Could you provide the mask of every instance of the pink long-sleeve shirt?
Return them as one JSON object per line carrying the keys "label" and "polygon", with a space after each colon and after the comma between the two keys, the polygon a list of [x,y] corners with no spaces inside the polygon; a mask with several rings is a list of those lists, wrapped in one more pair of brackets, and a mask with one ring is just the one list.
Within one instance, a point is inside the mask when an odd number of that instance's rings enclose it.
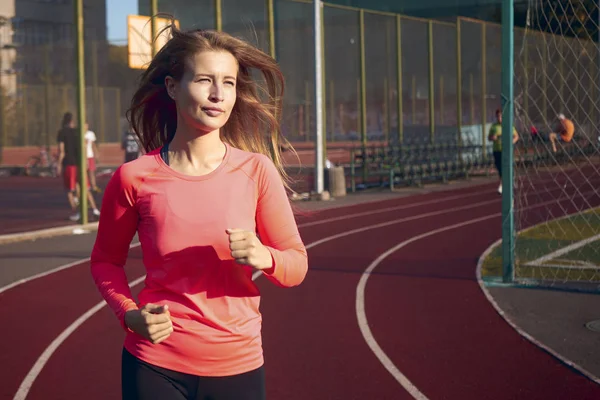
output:
{"label": "pink long-sleeve shirt", "polygon": [[[91,258],[91,271],[97,287],[124,327],[125,312],[148,303],[167,304],[171,313],[174,332],[164,341],[155,345],[127,329],[125,348],[139,359],[164,368],[200,376],[229,376],[254,370],[263,364],[261,335],[260,292],[252,279],[253,269],[236,263],[231,256],[226,228],[238,228],[255,232],[272,254],[273,267],[265,273],[266,278],[285,288],[301,284],[307,271],[307,256],[282,181],[272,161],[267,156],[246,152],[226,144],[226,154],[221,164],[212,172],[202,176],[190,176],[179,173],[164,163],[158,149],[118,168],[105,191],[97,237]],[[130,243],[137,230],[147,274],[137,302],[133,299],[124,270]]]}

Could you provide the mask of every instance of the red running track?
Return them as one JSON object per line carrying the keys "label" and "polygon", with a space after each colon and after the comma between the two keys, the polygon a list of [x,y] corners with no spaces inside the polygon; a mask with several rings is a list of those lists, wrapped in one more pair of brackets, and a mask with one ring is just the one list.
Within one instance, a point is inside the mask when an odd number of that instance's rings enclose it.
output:
{"label": "red running track", "polygon": [[[70,209],[61,178],[49,178],[18,176],[0,178],[0,235],[9,234],[76,224],[68,219],[72,213]],[[299,192],[307,192],[312,185],[312,174],[307,170],[290,172],[293,189]],[[108,183],[110,176],[105,174],[97,178],[98,185],[102,188]],[[102,194],[94,193],[94,197],[99,208],[102,201]],[[89,212],[89,221],[93,222],[98,220]]]}
{"label": "red running track", "polygon": [[[391,200],[324,211],[301,220],[301,233],[309,249],[310,271],[304,283],[298,288],[281,289],[258,277],[257,282],[262,294],[263,334],[269,399],[403,399],[412,397],[377,358],[363,337],[357,321],[357,288],[365,270],[386,251],[408,240],[416,239],[384,258],[368,277],[364,293],[364,309],[370,331],[388,360],[413,384],[412,389],[431,399],[499,399],[600,398],[600,387],[562,364],[521,337],[496,312],[483,295],[475,278],[477,258],[500,234],[500,199],[493,184],[476,187]],[[0,346],[0,362],[4,382],[0,387],[0,399],[10,399],[42,353],[62,331],[101,300],[89,275],[88,262],[21,285],[0,294],[0,318],[6,326]],[[104,307],[88,319],[58,346],[33,383],[27,399],[83,399],[95,400],[119,398],[119,360],[123,336],[113,315]],[[585,186],[581,195],[570,198],[564,195],[571,187],[559,178],[541,193],[529,193],[527,219],[531,223],[540,222],[550,211],[554,216],[574,211],[583,205],[600,205],[600,196],[594,192],[598,179]],[[144,274],[138,247],[131,251],[127,272],[131,280]],[[382,212],[368,214],[369,209]]]}
{"label": "red running track", "polygon": [[[62,185],[62,178],[49,178],[18,176],[13,176],[0,179],[0,235],[70,225],[75,225],[67,219],[72,213],[68,204],[67,197]],[[312,166],[314,166],[314,149],[299,148],[296,157],[290,152],[282,153],[287,165],[290,166],[289,173],[292,181],[291,185],[294,190],[300,192],[309,192],[313,185]],[[4,164],[24,165],[30,156],[40,149],[36,147],[29,148],[11,148]],[[118,165],[123,158],[122,150],[113,144],[104,144],[102,160],[106,163]],[[352,144],[345,143],[345,148],[334,148],[329,150],[328,157],[333,163],[349,163],[349,153],[347,147]],[[105,187],[111,175],[102,173],[105,168],[101,166],[98,171],[97,183],[101,187]],[[94,194],[99,207],[102,199],[102,194]],[[90,213],[90,221],[97,221]]]}
{"label": "red running track", "polygon": [[[62,178],[43,178],[20,176],[0,178],[0,235],[50,228],[75,224],[67,218],[72,214],[63,185]],[[98,184],[104,187],[108,181],[108,177],[102,177],[98,179]],[[95,194],[96,203],[100,208],[102,195]],[[97,220],[89,212],[90,222]]]}

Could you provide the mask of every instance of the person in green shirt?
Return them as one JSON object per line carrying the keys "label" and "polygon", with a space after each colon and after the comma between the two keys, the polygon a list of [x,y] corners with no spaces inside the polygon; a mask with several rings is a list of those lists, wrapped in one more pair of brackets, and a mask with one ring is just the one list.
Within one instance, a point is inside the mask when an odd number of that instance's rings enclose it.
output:
{"label": "person in green shirt", "polygon": [[[502,194],[502,142],[501,138],[502,132],[502,112],[499,108],[496,111],[496,122],[491,126],[488,137],[488,140],[493,142],[493,153],[495,165],[499,175],[500,180],[500,184],[498,188],[498,192]],[[514,127],[513,129],[513,145],[520,139],[518,133]]]}

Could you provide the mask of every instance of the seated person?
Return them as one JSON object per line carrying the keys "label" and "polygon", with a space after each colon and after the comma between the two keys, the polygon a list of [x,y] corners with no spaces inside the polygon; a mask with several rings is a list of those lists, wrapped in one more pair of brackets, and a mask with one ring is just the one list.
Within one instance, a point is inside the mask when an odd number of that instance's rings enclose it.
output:
{"label": "seated person", "polygon": [[534,125],[532,125],[530,129],[531,138],[533,142],[542,141],[542,137],[541,137],[540,133]]}
{"label": "seated person", "polygon": [[555,154],[557,151],[557,147],[556,143],[559,141],[566,143],[571,142],[574,134],[575,129],[574,125],[572,121],[566,118],[564,114],[558,114],[559,123],[555,132],[550,133],[549,138],[551,142],[553,151]]}

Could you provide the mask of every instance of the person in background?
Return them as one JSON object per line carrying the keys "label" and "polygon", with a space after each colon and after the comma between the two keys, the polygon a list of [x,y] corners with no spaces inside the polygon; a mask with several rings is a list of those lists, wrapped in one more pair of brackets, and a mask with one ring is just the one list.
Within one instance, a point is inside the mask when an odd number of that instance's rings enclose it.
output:
{"label": "person in background", "polygon": [[137,159],[140,155],[140,146],[135,133],[131,125],[130,125],[127,130],[124,134],[122,140],[121,147],[125,153],[125,158],[124,162],[126,163]]}
{"label": "person in background", "polygon": [[[502,134],[502,112],[499,108],[496,111],[496,122],[491,126],[488,137],[488,140],[493,142],[493,154],[495,166],[497,170],[500,179],[500,183],[497,189],[498,193],[502,193],[502,142],[501,138]],[[513,144],[517,143],[519,139],[518,133],[513,126]]]}
{"label": "person in background", "polygon": [[535,126],[536,125],[532,125],[530,128],[530,133],[532,142],[541,142],[542,140],[542,138],[539,131],[538,130]]}
{"label": "person in background", "polygon": [[89,125],[86,121],[85,126],[85,134],[86,150],[88,169],[88,177],[90,181],[91,189],[96,192],[101,192],[100,188],[97,186],[96,175],[96,166],[99,159],[99,152],[97,144],[97,139],[96,135],[93,131],[89,129]]}
{"label": "person in background", "polygon": [[569,119],[567,119],[563,113],[558,115],[558,125],[554,132],[550,133],[549,138],[551,142],[553,152],[556,153],[557,151],[557,142],[567,143],[571,142],[574,135],[575,129],[574,123]]}

